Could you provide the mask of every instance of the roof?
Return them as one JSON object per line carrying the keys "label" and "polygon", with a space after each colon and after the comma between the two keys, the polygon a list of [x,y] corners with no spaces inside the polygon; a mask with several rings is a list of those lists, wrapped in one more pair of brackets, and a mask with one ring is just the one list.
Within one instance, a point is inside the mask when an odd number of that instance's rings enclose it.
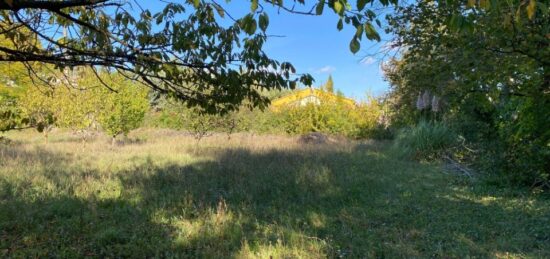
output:
{"label": "roof", "polygon": [[290,105],[304,99],[308,97],[315,96],[321,100],[338,101],[350,106],[351,107],[356,107],[356,102],[352,99],[341,96],[336,95],[332,93],[318,89],[310,88],[305,89],[296,91],[290,94],[274,100],[271,103],[271,109],[277,110],[285,106]]}

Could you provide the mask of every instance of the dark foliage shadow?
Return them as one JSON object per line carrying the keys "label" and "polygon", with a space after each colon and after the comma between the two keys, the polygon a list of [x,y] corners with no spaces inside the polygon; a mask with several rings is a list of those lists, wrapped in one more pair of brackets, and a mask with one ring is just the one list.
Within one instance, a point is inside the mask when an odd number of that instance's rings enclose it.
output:
{"label": "dark foliage shadow", "polygon": [[[35,258],[44,257],[48,258],[111,257],[139,258],[144,257],[167,257],[166,251],[170,251],[171,244],[167,228],[151,222],[149,213],[138,208],[135,204],[123,199],[100,200],[95,197],[82,198],[74,193],[74,181],[80,177],[84,180],[99,176],[95,171],[76,171],[66,168],[73,163],[71,156],[51,152],[43,148],[24,149],[19,145],[0,146],[0,170],[5,170],[12,159],[23,165],[40,168],[41,172],[39,176],[49,180],[41,182],[52,186],[41,186],[37,189],[45,190],[45,193],[31,191],[35,187],[28,179],[0,179],[0,258]],[[24,176],[25,172],[16,172],[23,177],[38,177],[35,175]],[[50,188],[55,188],[59,193],[46,192]],[[140,246],[139,250],[133,249]]]}

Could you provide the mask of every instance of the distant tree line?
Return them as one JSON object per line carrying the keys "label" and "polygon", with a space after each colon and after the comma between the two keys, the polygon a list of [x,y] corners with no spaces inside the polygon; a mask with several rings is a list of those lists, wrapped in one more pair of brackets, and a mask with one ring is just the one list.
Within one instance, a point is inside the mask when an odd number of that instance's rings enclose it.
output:
{"label": "distant tree line", "polygon": [[[271,109],[261,110],[244,108],[222,115],[201,114],[199,109],[190,108],[174,99],[164,98],[148,114],[145,120],[145,126],[152,127],[169,128],[193,132],[198,136],[204,135],[200,131],[221,132],[249,132],[261,134],[283,134],[296,135],[314,132],[344,136],[355,139],[368,138],[387,138],[391,136],[388,127],[389,126],[384,119],[387,112],[383,103],[375,98],[369,97],[367,101],[359,103],[354,107],[350,107],[348,103],[337,101],[331,99],[321,100],[319,104],[310,103],[306,105],[289,105],[275,111]],[[272,100],[282,95],[277,92],[270,91],[262,93]]]}

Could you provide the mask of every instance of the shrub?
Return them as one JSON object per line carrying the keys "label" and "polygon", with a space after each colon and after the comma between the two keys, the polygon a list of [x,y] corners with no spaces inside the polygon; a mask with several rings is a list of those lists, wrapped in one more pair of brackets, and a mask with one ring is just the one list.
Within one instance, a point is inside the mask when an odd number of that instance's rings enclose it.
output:
{"label": "shrub", "polygon": [[438,158],[443,153],[456,146],[458,137],[455,133],[442,123],[438,122],[430,122],[422,121],[415,126],[403,129],[399,131],[396,137],[394,148],[402,156],[415,159],[431,159]]}
{"label": "shrub", "polygon": [[283,124],[286,132],[292,134],[303,134],[313,132],[320,132],[339,135],[351,136],[355,135],[354,132],[357,121],[353,117],[353,112],[351,109],[338,104],[323,104],[319,105],[309,104],[308,105],[299,107],[290,107],[283,111],[282,111],[281,115],[283,118]]}
{"label": "shrub", "polygon": [[164,108],[159,111],[149,111],[146,115],[144,121],[144,126],[149,127],[155,128],[174,129],[180,130],[185,128],[183,119],[178,112],[171,109]]}
{"label": "shrub", "polygon": [[111,92],[109,89],[101,88],[103,100],[101,100],[102,105],[102,109],[98,117],[98,121],[105,132],[112,137],[112,144],[115,144],[115,139],[119,134],[126,135],[130,131],[139,127],[144,119],[145,114],[149,107],[149,104],[147,98],[147,89],[134,85],[128,80],[120,79],[120,82],[114,82],[109,86],[117,90],[117,92]]}
{"label": "shrub", "polygon": [[382,139],[390,136],[386,126],[383,122],[383,105],[371,97],[368,102],[362,103],[355,107],[351,107],[347,104],[338,102],[324,102],[319,105],[309,104],[305,106],[295,107],[289,107],[281,112],[281,123],[287,133],[294,134],[301,134],[313,132],[319,132],[340,135],[352,138],[367,138]]}
{"label": "shrub", "polygon": [[375,99],[371,97],[369,97],[367,102],[360,104],[357,109],[353,113],[357,122],[356,131],[354,137],[357,138],[380,139],[388,139],[392,137],[392,135],[389,129],[389,121],[388,114],[385,110],[386,105]]}
{"label": "shrub", "polygon": [[526,186],[550,189],[550,127],[550,116],[550,105],[543,97],[530,99],[518,98],[511,99],[508,104],[499,110],[492,141],[485,141],[482,146],[483,152],[477,163],[486,171],[493,174],[505,182]]}

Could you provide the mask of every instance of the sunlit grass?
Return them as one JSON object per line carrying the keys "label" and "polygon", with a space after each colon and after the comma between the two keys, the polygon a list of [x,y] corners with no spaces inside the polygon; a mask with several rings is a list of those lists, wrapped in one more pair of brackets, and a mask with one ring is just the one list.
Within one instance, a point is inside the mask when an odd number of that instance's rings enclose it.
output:
{"label": "sunlit grass", "polygon": [[340,142],[323,145],[301,145],[294,138],[275,136],[234,135],[229,139],[224,134],[206,138],[199,142],[181,132],[139,130],[123,143],[111,148],[108,138],[100,136],[89,143],[82,143],[77,137],[63,131],[52,134],[49,144],[44,144],[39,135],[32,132],[15,132],[8,135],[14,143],[0,146],[0,257],[68,257],[81,256],[104,257],[169,257],[308,258],[331,257],[528,257],[537,258],[550,257],[550,200],[546,197],[520,190],[505,190],[443,172],[437,165],[416,163],[392,158],[388,142]]}

